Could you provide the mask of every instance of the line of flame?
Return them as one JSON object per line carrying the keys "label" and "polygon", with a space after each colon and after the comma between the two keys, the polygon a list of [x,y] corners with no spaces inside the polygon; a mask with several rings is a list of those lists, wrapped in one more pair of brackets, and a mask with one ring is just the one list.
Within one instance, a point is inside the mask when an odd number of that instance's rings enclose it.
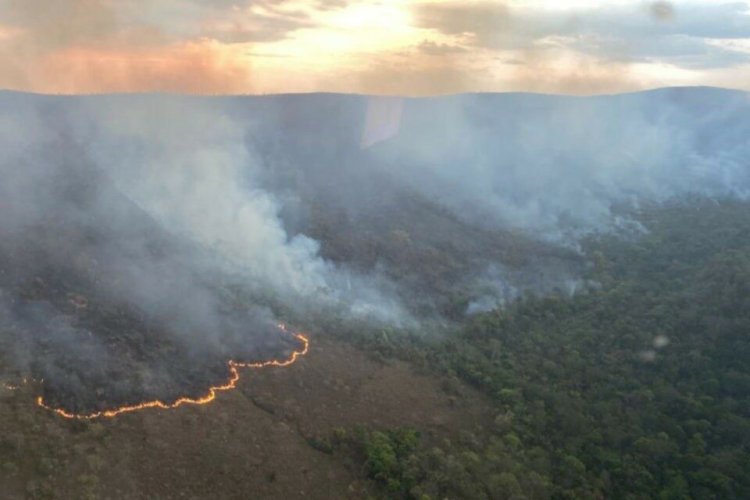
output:
{"label": "line of flame", "polygon": [[[36,379],[24,377],[21,382],[22,383],[17,384],[7,383],[3,383],[3,387],[7,390],[12,391],[16,391],[21,389],[22,387],[30,382],[38,382]],[[43,382],[43,379],[40,380]]]}
{"label": "line of flame", "polygon": [[[61,408],[52,407],[46,404],[42,396],[38,396],[36,401],[37,405],[66,419],[89,420],[100,418],[112,418],[121,414],[138,411],[150,408],[171,409],[187,404],[202,405],[208,404],[214,400],[218,392],[234,389],[240,378],[239,368],[285,367],[294,363],[302,356],[306,355],[309,349],[309,338],[299,332],[291,334],[302,343],[303,349],[293,351],[286,360],[275,360],[253,363],[238,362],[232,360],[228,361],[230,377],[226,384],[210,387],[206,395],[196,399],[184,397],[178,399],[172,403],[166,403],[159,400],[149,401],[133,405],[124,406],[108,410],[104,410],[87,414],[80,414],[68,412]],[[279,325],[280,330],[287,332],[286,325]]]}

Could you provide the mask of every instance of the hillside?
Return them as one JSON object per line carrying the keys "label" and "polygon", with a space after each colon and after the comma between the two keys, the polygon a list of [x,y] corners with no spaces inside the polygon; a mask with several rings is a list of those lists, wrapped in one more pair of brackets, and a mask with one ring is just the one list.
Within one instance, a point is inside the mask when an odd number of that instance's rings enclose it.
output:
{"label": "hillside", "polygon": [[[0,92],[0,367],[1,485],[8,498],[182,496],[321,498],[744,498],[750,496],[750,400],[750,317],[750,168],[748,144],[750,98],[744,93],[704,87],[586,98],[521,94],[479,94],[413,99],[327,94],[205,98],[159,95],[57,97]],[[39,395],[52,407],[82,416],[148,401],[201,400],[169,410],[150,408],[111,418],[68,420],[35,404]],[[302,343],[289,332],[308,334],[311,349],[302,356]],[[235,368],[274,360],[284,367]]]}

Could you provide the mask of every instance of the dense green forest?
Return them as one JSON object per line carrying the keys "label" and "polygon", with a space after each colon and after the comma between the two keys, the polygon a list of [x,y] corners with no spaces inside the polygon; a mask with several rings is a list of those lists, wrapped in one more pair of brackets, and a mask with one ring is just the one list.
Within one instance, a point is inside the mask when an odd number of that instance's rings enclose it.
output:
{"label": "dense green forest", "polygon": [[[419,439],[418,429],[341,431],[332,437],[333,448],[357,457],[387,497],[422,498],[750,498],[750,208],[746,202],[693,200],[640,211],[636,216],[648,231],[638,235],[605,235],[586,240],[585,251],[590,258],[589,290],[572,296],[527,297],[499,311],[475,316],[440,338],[386,332],[356,338],[383,357],[404,357],[427,370],[450,375],[449,380],[464,381],[484,392],[498,408],[494,429],[465,430],[457,442],[428,443]],[[447,384],[445,390],[460,390],[460,384]]]}

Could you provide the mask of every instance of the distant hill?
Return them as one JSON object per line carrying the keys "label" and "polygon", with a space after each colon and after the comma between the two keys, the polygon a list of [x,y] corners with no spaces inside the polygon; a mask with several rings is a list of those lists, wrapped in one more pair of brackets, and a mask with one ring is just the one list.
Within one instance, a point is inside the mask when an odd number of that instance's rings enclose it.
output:
{"label": "distant hill", "polygon": [[[195,123],[182,148],[187,159],[203,128],[208,131],[220,120],[233,134],[231,146],[246,151],[236,167],[249,191],[270,196],[276,204],[280,223],[289,238],[301,233],[319,243],[321,257],[363,273],[379,269],[412,291],[405,293],[418,311],[460,315],[488,282],[493,303],[511,298],[526,289],[541,291],[574,286],[582,262],[573,250],[582,234],[619,227],[631,231],[639,229],[625,213],[633,208],[686,195],[745,197],[750,191],[749,95],[740,91],[697,87],[664,89],[611,96],[577,97],[517,93],[457,95],[431,98],[394,98],[331,94],[296,94],[257,96],[197,97],[159,94],[61,97],[0,92],[0,117],[34,111],[46,126],[60,126],[84,152],[94,147],[92,163],[115,178],[151,175],[140,169],[156,154],[147,137],[160,135],[156,120]],[[137,132],[118,133],[115,129],[128,112]],[[224,131],[208,133],[221,151]],[[139,119],[154,130],[137,130]],[[506,287],[492,285],[501,276]]]}

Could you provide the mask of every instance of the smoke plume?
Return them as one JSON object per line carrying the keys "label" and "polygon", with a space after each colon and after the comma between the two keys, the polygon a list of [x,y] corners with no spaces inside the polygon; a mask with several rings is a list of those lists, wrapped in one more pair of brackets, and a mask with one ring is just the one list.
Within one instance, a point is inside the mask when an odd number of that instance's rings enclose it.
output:
{"label": "smoke plume", "polygon": [[324,316],[381,325],[410,326],[435,322],[493,308],[526,293],[576,293],[588,285],[580,279],[586,256],[579,253],[580,238],[593,232],[640,228],[632,212],[639,207],[690,195],[747,197],[750,188],[749,99],[741,92],[696,88],[585,98],[519,94],[484,94],[425,99],[387,99],[323,94],[212,98],[157,95],[66,98],[0,93],[0,214],[0,337],[16,371],[45,379],[46,399],[90,409],[114,401],[173,396],[205,388],[205,380],[225,377],[228,358],[261,359],[283,355],[294,347],[275,327],[280,311],[298,318]]}

